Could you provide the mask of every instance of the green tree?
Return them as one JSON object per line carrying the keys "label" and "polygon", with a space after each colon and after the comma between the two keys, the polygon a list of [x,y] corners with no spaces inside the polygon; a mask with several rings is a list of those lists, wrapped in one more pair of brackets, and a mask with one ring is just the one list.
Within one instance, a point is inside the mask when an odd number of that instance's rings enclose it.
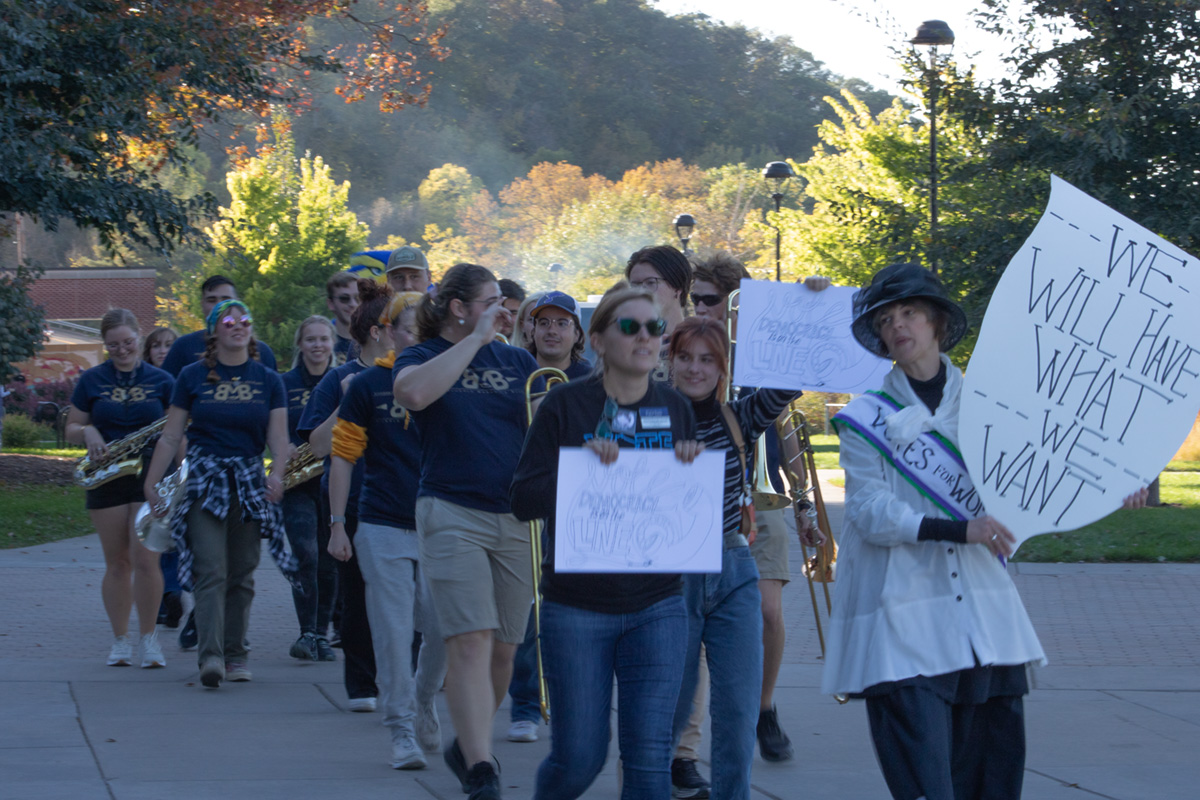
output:
{"label": "green tree", "polygon": [[336,183],[320,156],[296,159],[289,123],[281,113],[274,120],[273,140],[227,175],[227,183],[232,202],[219,210],[219,218],[206,231],[213,249],[202,265],[202,275],[223,274],[232,279],[254,315],[256,336],[266,341],[277,353],[281,364],[289,362],[296,323],[323,308],[325,279],[345,265],[350,255],[366,246],[369,231],[347,207],[349,182]]}
{"label": "green tree", "polygon": [[44,315],[42,307],[33,303],[28,289],[40,274],[40,270],[20,265],[11,272],[0,272],[0,384],[6,383],[19,372],[12,365],[32,358],[41,350],[44,336],[43,331]]}
{"label": "green tree", "polygon": [[484,190],[484,184],[466,169],[455,164],[448,163],[431,171],[418,187],[418,194],[422,216],[426,225],[435,225],[440,230],[453,229],[460,211],[469,203],[476,194]]}

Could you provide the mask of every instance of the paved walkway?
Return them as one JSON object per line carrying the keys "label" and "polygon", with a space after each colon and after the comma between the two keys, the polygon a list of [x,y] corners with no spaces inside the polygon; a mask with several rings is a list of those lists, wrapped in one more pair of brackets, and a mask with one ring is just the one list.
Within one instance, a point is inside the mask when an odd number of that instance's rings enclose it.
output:
{"label": "paved walkway", "polygon": [[[0,554],[0,798],[249,798],[259,800],[318,798],[462,798],[456,782],[436,756],[424,772],[399,772],[388,769],[389,744],[378,715],[347,713],[340,664],[299,664],[286,655],[296,631],[288,588],[264,553],[251,625],[253,682],[207,691],[198,687],[195,655],[167,645],[168,667],[150,671],[102,666],[111,639],[98,594],[104,567],[97,539],[92,536]],[[1115,798],[1125,800],[1200,798],[1200,565],[1022,565],[1011,569],[1052,663],[1034,674],[1035,689],[1027,700],[1029,750],[1024,797],[1028,800]],[[819,693],[820,661],[808,591],[800,579],[784,592],[790,639],[777,694],[781,719],[796,745],[797,759],[785,765],[755,763],[755,798],[887,798],[873,755],[861,704],[840,705]],[[536,766],[547,750],[547,731],[535,745],[504,742],[507,709],[498,715],[495,731],[506,799],[529,798]],[[615,766],[612,759],[586,798],[616,798]],[[826,485],[835,531],[840,521],[840,491]]]}

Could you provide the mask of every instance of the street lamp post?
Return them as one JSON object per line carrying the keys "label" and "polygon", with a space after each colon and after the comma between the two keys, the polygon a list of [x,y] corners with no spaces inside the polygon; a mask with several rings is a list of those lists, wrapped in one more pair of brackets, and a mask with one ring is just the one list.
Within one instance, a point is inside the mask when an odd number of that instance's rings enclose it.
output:
{"label": "street lamp post", "polygon": [[553,278],[554,290],[558,289],[559,276],[565,267],[560,263],[555,262],[549,265],[548,269]]}
{"label": "street lamp post", "polygon": [[676,233],[681,243],[683,253],[686,255],[689,251],[688,245],[693,231],[696,224],[694,217],[690,214],[683,213],[676,216],[673,223]]}
{"label": "street lamp post", "polygon": [[928,92],[930,135],[930,190],[929,194],[930,212],[930,246],[928,256],[931,271],[936,275],[938,270],[936,261],[938,225],[937,200],[937,144],[936,107],[938,88],[938,75],[937,46],[952,45],[955,40],[954,33],[943,20],[928,20],[920,25],[916,34],[909,42],[914,45],[929,47],[929,87]]}
{"label": "street lamp post", "polygon": [[776,224],[772,225],[776,233],[775,242],[775,255],[776,277],[777,282],[781,281],[781,228],[778,223],[778,217],[784,195],[782,191],[784,182],[795,176],[795,172],[787,162],[781,161],[774,161],[767,164],[761,173],[771,192],[771,198],[774,202],[776,214]]}

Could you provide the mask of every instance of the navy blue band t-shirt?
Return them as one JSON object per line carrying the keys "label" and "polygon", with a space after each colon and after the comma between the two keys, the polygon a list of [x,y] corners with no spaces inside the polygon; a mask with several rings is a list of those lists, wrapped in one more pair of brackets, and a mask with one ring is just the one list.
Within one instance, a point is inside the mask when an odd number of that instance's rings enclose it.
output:
{"label": "navy blue band t-shirt", "polygon": [[208,382],[209,367],[202,362],[191,364],[182,370],[176,382],[170,405],[190,411],[190,420],[187,432],[189,447],[197,447],[203,454],[221,457],[261,455],[265,451],[270,411],[286,407],[286,393],[281,376],[258,361],[249,360],[241,365],[231,366],[218,363],[214,368],[220,380],[216,382]]}
{"label": "navy blue band t-shirt", "polygon": [[[197,361],[203,357],[206,345],[206,333],[203,329],[177,337],[163,362],[162,368],[173,376],[178,377],[183,368]],[[259,359],[272,371],[277,371],[277,363],[272,350],[266,343],[260,340],[256,340]]]}
{"label": "navy blue band t-shirt", "polygon": [[[526,428],[525,382],[539,366],[531,354],[523,349],[493,342],[481,348],[462,375],[444,395],[423,410],[411,412],[417,422],[422,444],[420,496],[437,497],[469,508],[496,513],[509,513],[509,487],[521,450]],[[397,356],[392,375],[407,367],[419,365],[447,351],[453,344],[440,336],[408,348]]]}
{"label": "navy blue band t-shirt", "polygon": [[391,369],[374,365],[366,369],[351,382],[338,410],[338,418],[364,429],[367,443],[364,453],[356,464],[364,464],[362,489],[358,496],[358,515],[361,522],[415,530],[415,507],[420,470],[420,440],[415,422],[407,411],[394,400]]}
{"label": "navy blue band t-shirt", "polygon": [[322,379],[323,375],[312,375],[302,362],[291,370],[283,374],[282,378],[287,395],[288,421],[289,439],[292,445],[299,446],[306,440],[298,435],[297,430],[304,409],[309,401],[313,391]]}
{"label": "navy blue band t-shirt", "polygon": [[[310,434],[339,409],[343,396],[341,382],[348,375],[354,375],[366,369],[367,365],[357,358],[328,371],[313,391],[297,425],[297,433],[303,440],[308,441]],[[361,487],[363,474],[363,463],[361,459],[355,466],[352,474],[349,497],[357,497]],[[321,479],[321,490],[327,494],[329,489],[330,459],[328,455],[324,460],[325,467]],[[347,507],[351,511],[355,506],[351,502]]]}
{"label": "navy blue band t-shirt", "polygon": [[141,360],[131,372],[120,372],[111,361],[106,361],[97,366],[89,369],[80,376],[71,398],[71,405],[90,416],[90,423],[96,427],[107,443],[131,434],[163,417],[170,402],[174,379],[166,372]]}

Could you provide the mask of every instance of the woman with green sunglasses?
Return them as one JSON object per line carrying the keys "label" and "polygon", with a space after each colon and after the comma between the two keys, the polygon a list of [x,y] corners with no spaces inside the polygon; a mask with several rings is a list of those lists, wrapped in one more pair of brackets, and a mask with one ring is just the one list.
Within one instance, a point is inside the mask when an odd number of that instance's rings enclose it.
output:
{"label": "woman with green sunglasses", "polygon": [[687,629],[679,574],[561,573],[554,571],[556,498],[559,448],[581,446],[593,452],[603,465],[613,464],[623,448],[674,448],[680,461],[690,462],[704,447],[695,440],[695,419],[689,401],[666,384],[649,379],[659,360],[660,339],[666,327],[653,294],[622,281],[605,293],[590,322],[589,335],[602,367],[596,375],[556,387],[546,396],[533,421],[512,483],[512,512],[522,520],[546,519],[547,548],[543,566],[541,644],[553,721],[551,751],[538,770],[535,798],[573,799],[585,792],[605,764],[609,739],[609,713],[614,675],[618,683],[619,750],[623,765],[622,799],[669,797],[670,789],[671,724],[683,674]]}

